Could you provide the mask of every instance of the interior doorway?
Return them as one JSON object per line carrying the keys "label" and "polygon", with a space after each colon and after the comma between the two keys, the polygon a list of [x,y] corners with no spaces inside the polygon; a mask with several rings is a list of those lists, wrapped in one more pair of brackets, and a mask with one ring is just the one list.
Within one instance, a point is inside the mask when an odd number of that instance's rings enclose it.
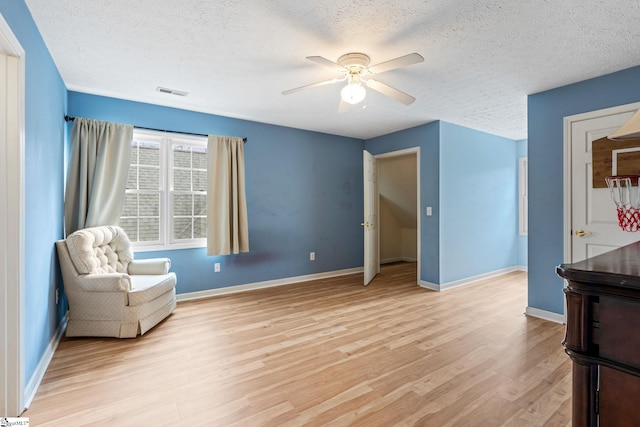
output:
{"label": "interior doorway", "polygon": [[378,205],[379,259],[381,264],[387,264],[401,261],[417,263],[416,284],[419,284],[420,261],[420,182],[419,147],[380,154],[375,156],[378,162]]}

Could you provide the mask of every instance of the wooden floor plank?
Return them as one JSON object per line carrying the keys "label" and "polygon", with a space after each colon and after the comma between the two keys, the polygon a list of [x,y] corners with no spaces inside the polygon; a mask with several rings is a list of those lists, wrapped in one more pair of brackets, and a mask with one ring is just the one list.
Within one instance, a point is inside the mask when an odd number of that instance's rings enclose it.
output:
{"label": "wooden floor plank", "polygon": [[60,342],[31,407],[24,414],[33,425],[214,426],[419,426],[570,425],[571,367],[561,345],[564,326],[523,315],[526,299],[526,273],[514,272],[439,293],[416,286],[416,263],[398,263],[383,267],[379,276],[366,288],[362,286],[362,274],[357,274],[180,303],[173,315],[143,336],[135,339],[65,338]]}

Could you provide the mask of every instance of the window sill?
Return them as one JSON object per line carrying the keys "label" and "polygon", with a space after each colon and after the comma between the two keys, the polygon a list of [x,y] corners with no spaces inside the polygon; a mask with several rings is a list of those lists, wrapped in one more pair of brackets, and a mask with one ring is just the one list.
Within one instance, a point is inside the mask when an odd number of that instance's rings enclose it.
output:
{"label": "window sill", "polygon": [[167,245],[157,244],[143,245],[132,243],[132,248],[134,253],[148,252],[169,251],[188,249],[206,248],[206,241],[202,242],[192,243],[179,243]]}

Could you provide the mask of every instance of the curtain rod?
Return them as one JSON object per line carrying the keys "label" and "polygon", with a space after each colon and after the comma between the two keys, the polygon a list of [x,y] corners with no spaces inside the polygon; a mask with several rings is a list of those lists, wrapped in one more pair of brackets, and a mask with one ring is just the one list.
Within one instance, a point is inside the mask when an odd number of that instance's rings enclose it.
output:
{"label": "curtain rod", "polygon": [[[148,130],[162,132],[170,132],[183,134],[188,135],[199,136],[204,137],[208,137],[208,135],[195,133],[185,132],[177,132],[158,129],[145,127],[135,126],[133,127],[139,129]],[[68,121],[72,121],[76,118],[66,115],[64,117],[65,121],[70,122]],[[245,138],[242,138],[244,143],[248,142],[248,137],[243,137]]]}

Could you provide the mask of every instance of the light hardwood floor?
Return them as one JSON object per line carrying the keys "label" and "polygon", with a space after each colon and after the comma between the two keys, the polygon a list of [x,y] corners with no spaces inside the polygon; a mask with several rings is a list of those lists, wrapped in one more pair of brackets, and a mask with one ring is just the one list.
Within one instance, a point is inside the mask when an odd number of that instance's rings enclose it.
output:
{"label": "light hardwood floor", "polygon": [[62,339],[32,405],[24,414],[33,426],[340,426],[570,426],[571,400],[571,365],[561,346],[565,326],[523,315],[526,304],[526,273],[517,272],[439,293],[417,287],[415,264],[402,263],[385,266],[374,282],[364,289],[361,274],[180,303],[172,316],[138,339]]}

